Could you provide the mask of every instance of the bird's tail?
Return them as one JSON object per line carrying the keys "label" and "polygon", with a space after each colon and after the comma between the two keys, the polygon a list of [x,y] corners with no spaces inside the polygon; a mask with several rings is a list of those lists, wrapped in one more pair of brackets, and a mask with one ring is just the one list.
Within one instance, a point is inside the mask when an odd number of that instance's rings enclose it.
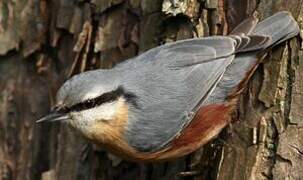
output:
{"label": "bird's tail", "polygon": [[[263,56],[258,56],[259,48],[258,51],[252,51],[248,52],[244,50],[243,53],[237,54],[234,60],[227,68],[220,81],[215,89],[208,99],[209,103],[216,103],[224,101],[228,98],[231,98],[239,94],[244,88],[246,83],[256,68],[260,60]],[[268,18],[259,23],[253,18],[247,19],[234,29],[231,33],[232,36],[244,34],[260,36],[266,36],[271,39],[260,49],[265,49],[273,46],[297,35],[300,31],[299,27],[297,23],[294,19],[289,12],[282,11],[284,12],[279,12]]]}
{"label": "bird's tail", "polygon": [[252,32],[252,34],[257,35],[262,35],[271,37],[271,44],[268,45],[270,45],[277,44],[295,36],[299,33],[300,29],[297,23],[289,12],[283,11],[277,13],[261,22],[257,24],[257,25]]}

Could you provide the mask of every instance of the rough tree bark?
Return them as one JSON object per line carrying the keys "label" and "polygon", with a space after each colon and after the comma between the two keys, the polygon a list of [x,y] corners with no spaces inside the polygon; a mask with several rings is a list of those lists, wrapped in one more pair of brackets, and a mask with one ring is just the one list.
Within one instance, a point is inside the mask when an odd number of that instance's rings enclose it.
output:
{"label": "rough tree bark", "polygon": [[86,179],[259,179],[303,179],[303,127],[303,60],[302,39],[298,37],[273,49],[254,75],[241,99],[238,114],[232,124],[216,139],[193,154],[172,162],[146,165],[124,162],[117,164],[115,159],[108,156],[105,151],[97,149],[62,124],[48,124],[38,125],[34,122],[48,111],[53,102],[55,92],[65,79],[73,74],[95,68],[108,68],[120,61],[163,43],[181,39],[219,34],[225,34],[246,17],[257,12],[262,19],[278,11],[289,10],[303,27],[303,0],[163,0],[55,0],[51,1],[41,0],[23,0],[19,1],[1,0],[0,6],[0,179],[4,180],[21,179],[63,180]]}

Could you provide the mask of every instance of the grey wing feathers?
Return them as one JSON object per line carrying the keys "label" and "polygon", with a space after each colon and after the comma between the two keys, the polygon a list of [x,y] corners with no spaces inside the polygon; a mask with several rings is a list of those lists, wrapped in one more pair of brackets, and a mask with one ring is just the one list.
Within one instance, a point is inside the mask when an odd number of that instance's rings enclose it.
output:
{"label": "grey wing feathers", "polygon": [[[225,101],[229,94],[242,80],[246,75],[246,73],[252,69],[256,64],[258,60],[257,52],[249,52],[247,53],[242,53],[236,56],[234,60],[226,70],[222,78],[213,92],[207,100],[206,104],[216,103]],[[286,12],[279,12],[274,15],[266,19],[258,24],[253,31],[252,34],[259,36],[265,36],[270,37],[271,40],[266,44],[264,48],[277,44],[297,35],[300,30],[297,23],[293,18],[290,13]]]}
{"label": "grey wing feathers", "polygon": [[[237,41],[232,37],[213,36],[208,38],[187,40],[162,46],[142,54],[132,61],[138,61],[136,65],[141,64],[140,69],[134,73],[132,77],[125,77],[124,81],[128,91],[132,92],[140,97],[138,100],[139,110],[134,108],[131,112],[133,113],[129,129],[127,132],[128,141],[132,146],[141,151],[154,151],[164,146],[190,122],[192,118],[190,115],[195,113],[209,96],[234,58],[235,51],[235,47],[238,46]],[[251,47],[250,42],[252,38],[243,35],[239,37],[239,43],[245,43],[245,45],[239,45],[244,49]],[[244,36],[247,40],[241,40]],[[142,76],[137,76],[139,72]],[[139,120],[134,117],[140,117]],[[127,67],[132,69],[132,66]]]}
{"label": "grey wing feathers", "polygon": [[238,41],[238,45],[236,48],[236,53],[243,52],[247,52],[259,50],[265,49],[270,43],[271,42],[271,38],[267,36],[248,35],[235,36],[235,35],[232,37],[239,39],[240,39],[240,44]]}
{"label": "grey wing feathers", "polygon": [[232,90],[236,88],[238,84],[242,81],[246,74],[251,68],[255,66],[258,59],[256,55],[256,52],[250,52],[248,53],[244,53],[236,56],[234,60],[226,70],[223,75],[223,76],[218,83],[218,84],[213,91],[209,97],[204,103],[204,105],[224,102],[231,92]]}
{"label": "grey wing feathers", "polygon": [[[133,60],[142,63],[141,68],[136,72],[128,74],[123,81],[125,84],[126,90],[132,92],[138,96],[137,103],[140,108],[131,107],[128,130],[126,131],[128,142],[138,150],[148,152],[157,150],[163,147],[191,121],[191,116],[196,107],[205,100],[219,80],[226,68],[232,61],[234,57],[235,42],[232,38],[226,37],[208,37],[210,38],[189,40],[163,46],[155,51],[151,51],[141,55]],[[132,67],[125,64],[128,69]]]}
{"label": "grey wing feathers", "polygon": [[198,64],[206,62],[223,57],[226,57],[233,54],[235,51],[235,46],[237,42],[232,38],[228,37],[218,36],[214,36],[201,39],[193,39],[178,41],[174,43],[169,43],[151,50],[141,55],[136,58],[140,61],[149,61],[151,60],[160,64],[158,65],[167,65],[173,67],[181,66],[186,65]]}
{"label": "grey wing feathers", "polygon": [[258,50],[265,49],[270,43],[271,45],[271,37],[267,36],[250,35],[249,37],[250,39],[249,46],[247,46],[236,51],[239,52],[248,52]]}
{"label": "grey wing feathers", "polygon": [[183,40],[171,43],[168,43],[149,50],[145,52],[133,59],[129,61],[125,61],[122,63],[118,64],[116,68],[127,68],[125,67],[134,68],[138,68],[147,64],[151,63],[160,66],[164,66],[175,67],[179,66],[195,64],[199,64],[220,58],[221,57],[226,57],[233,54],[235,51],[235,46],[238,42],[233,38],[229,37],[217,36],[211,36],[213,37],[191,39]]}
{"label": "grey wing feathers", "polygon": [[251,35],[239,34],[241,35],[234,35],[229,37],[217,36],[208,37],[201,39],[195,39],[180,41],[176,43],[169,44],[163,47],[160,51],[154,52],[155,61],[163,61],[163,63],[158,63],[162,65],[164,63],[170,67],[175,67],[190,66],[220,59],[228,57],[238,52],[245,52],[259,50],[264,48],[268,45],[270,41],[270,37],[265,36]]}
{"label": "grey wing feathers", "polygon": [[[255,23],[247,21],[239,26],[244,26],[250,23],[250,28],[238,27],[231,36],[227,37],[220,36],[216,36],[199,39],[191,39],[168,44],[152,49],[129,61],[120,65],[115,69],[119,70],[123,69],[128,72],[123,81],[125,89],[139,96],[138,103],[139,109],[135,107],[130,107],[129,122],[126,132],[126,136],[129,143],[138,150],[148,152],[160,149],[172,140],[192,119],[191,114],[194,114],[198,107],[210,103],[215,103],[224,101],[230,91],[245,77],[245,73],[254,66],[257,60],[256,54],[258,50],[262,50],[271,45],[291,37],[297,33],[297,25],[288,13],[279,13],[272,17],[263,21],[255,26]],[[278,26],[282,26],[280,32],[275,32]],[[240,51],[240,53],[234,61],[235,54]],[[291,27],[288,31],[284,23]],[[243,33],[252,33],[248,35]],[[246,32],[238,32],[242,30]]]}

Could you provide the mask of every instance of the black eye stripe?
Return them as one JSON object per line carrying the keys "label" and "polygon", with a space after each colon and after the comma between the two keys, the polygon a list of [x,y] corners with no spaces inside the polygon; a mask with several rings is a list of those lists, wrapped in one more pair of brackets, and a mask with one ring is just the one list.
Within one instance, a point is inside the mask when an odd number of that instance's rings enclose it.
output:
{"label": "black eye stripe", "polygon": [[133,94],[129,92],[125,92],[124,88],[120,86],[117,89],[109,92],[107,92],[95,98],[86,100],[86,101],[75,104],[69,107],[63,107],[58,110],[58,112],[65,113],[73,112],[77,112],[95,107],[105,103],[112,102],[123,96],[126,100],[137,106],[136,101],[136,96]]}

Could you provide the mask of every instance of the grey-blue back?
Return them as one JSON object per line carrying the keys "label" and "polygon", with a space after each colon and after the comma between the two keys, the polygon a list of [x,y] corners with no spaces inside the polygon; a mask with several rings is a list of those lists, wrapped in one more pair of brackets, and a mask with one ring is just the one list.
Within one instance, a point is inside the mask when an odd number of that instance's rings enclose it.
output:
{"label": "grey-blue back", "polygon": [[[129,112],[129,119],[125,134],[130,145],[136,149],[143,152],[149,152],[161,149],[180,133],[188,123],[192,120],[193,116],[200,107],[206,104],[222,102],[227,96],[229,91],[233,89],[242,79],[247,71],[257,62],[256,53],[275,43],[289,38],[297,34],[298,28],[296,24],[288,13],[282,12],[262,22],[256,26],[256,31],[252,32],[257,35],[264,35],[264,39],[258,40],[259,37],[250,37],[243,34],[235,35],[237,38],[225,36],[215,36],[206,38],[186,40],[173,43],[158,47],[146,52],[135,58],[122,63],[112,70],[116,74],[121,74],[116,83],[122,85],[125,90],[136,95],[136,105],[130,103]],[[293,28],[286,28],[271,32],[272,26],[281,26],[287,24]],[[241,46],[241,54],[234,57]]]}

